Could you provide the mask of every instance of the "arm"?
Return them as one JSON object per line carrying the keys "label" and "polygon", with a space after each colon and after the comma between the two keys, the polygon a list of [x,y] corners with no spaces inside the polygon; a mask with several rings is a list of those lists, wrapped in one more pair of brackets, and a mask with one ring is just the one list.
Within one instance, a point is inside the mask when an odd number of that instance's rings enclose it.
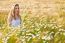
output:
{"label": "arm", "polygon": [[11,14],[13,13],[9,13],[7,20],[8,27],[9,26],[11,25],[12,18]]}
{"label": "arm", "polygon": [[20,15],[19,14],[20,20],[20,27],[22,27],[22,20]]}

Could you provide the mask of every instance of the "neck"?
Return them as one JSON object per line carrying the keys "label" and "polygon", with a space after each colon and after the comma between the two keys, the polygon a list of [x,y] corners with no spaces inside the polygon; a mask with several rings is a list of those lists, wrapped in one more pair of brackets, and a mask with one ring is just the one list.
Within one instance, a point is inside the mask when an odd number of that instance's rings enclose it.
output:
{"label": "neck", "polygon": [[19,18],[19,15],[15,15],[14,18],[15,19]]}

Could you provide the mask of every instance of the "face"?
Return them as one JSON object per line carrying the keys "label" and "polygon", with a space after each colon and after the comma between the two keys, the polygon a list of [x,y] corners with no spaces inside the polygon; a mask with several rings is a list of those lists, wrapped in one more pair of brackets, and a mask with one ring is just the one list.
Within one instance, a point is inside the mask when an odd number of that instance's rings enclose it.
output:
{"label": "face", "polygon": [[15,14],[19,14],[19,6],[15,6],[14,8]]}

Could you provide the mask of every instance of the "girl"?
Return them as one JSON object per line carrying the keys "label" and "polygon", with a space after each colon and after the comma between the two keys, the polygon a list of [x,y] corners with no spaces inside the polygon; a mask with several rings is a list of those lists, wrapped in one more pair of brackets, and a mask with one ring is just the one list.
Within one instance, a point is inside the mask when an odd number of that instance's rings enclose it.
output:
{"label": "girl", "polygon": [[9,26],[17,27],[20,26],[21,22],[21,18],[19,14],[19,5],[17,3],[14,7],[14,8],[10,13],[8,17],[7,22]]}

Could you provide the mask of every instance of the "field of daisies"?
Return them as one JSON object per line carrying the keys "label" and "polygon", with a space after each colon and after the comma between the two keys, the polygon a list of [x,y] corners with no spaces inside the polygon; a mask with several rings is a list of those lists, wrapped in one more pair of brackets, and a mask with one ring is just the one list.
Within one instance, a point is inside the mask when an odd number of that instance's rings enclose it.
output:
{"label": "field of daisies", "polygon": [[56,12],[58,13],[55,15],[49,15],[46,13],[41,14],[39,13],[36,15],[35,15],[32,13],[30,12],[32,11],[26,12],[21,13],[21,17],[22,21],[21,27],[14,28],[10,27],[7,26],[7,20],[6,22],[7,18],[9,12],[0,12],[0,43],[65,43],[65,12],[61,10]]}

